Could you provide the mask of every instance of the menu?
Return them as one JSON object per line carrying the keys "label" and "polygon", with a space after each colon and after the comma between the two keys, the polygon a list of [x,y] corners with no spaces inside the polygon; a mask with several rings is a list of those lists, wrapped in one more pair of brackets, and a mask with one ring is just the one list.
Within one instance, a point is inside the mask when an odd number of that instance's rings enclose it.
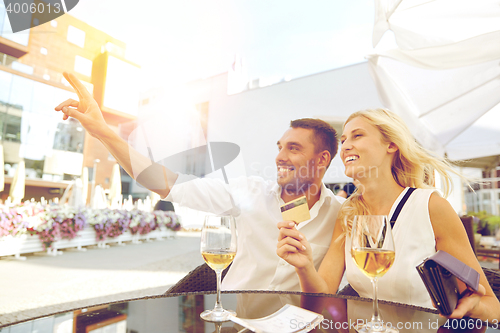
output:
{"label": "menu", "polygon": [[291,333],[308,332],[318,325],[322,321],[324,317],[320,314],[288,304],[279,310],[271,315],[257,319],[244,319],[233,316],[231,316],[231,321],[257,333]]}

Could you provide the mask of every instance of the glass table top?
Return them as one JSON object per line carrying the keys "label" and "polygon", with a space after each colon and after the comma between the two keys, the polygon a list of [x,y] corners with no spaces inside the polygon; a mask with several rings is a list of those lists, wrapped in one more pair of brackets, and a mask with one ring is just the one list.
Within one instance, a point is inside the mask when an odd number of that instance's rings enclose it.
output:
{"label": "glass table top", "polygon": [[[188,333],[223,332],[238,332],[243,328],[229,321],[220,325],[202,321],[198,315],[206,309],[213,308],[215,301],[215,293],[191,293],[156,296],[100,305],[82,309],[76,309],[6,326],[0,327],[0,333],[22,333],[27,332],[46,333],[143,333],[184,332]],[[270,292],[236,291],[222,293],[222,303],[224,308],[235,310],[239,318],[259,318],[272,314],[286,304],[292,304],[322,314],[325,318],[313,332],[355,332],[354,327],[357,323],[370,320],[372,312],[372,300],[347,296],[307,294],[295,292]],[[379,301],[381,317],[385,322],[389,322],[401,332],[497,332],[500,323],[484,323],[478,320],[447,321],[433,310],[389,302]],[[294,320],[283,326],[283,332],[299,331],[310,327],[299,320]]]}

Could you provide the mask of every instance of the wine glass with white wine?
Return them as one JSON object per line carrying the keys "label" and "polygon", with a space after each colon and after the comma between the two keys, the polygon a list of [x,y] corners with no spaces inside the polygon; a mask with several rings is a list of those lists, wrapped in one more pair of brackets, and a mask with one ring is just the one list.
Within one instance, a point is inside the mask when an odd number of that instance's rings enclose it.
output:
{"label": "wine glass with white wine", "polygon": [[357,215],[354,219],[351,234],[351,255],[356,265],[365,275],[371,279],[373,286],[373,314],[370,322],[355,328],[359,332],[385,332],[387,333],[400,332],[396,329],[385,325],[379,315],[377,293],[377,280],[384,275],[394,263],[395,257],[395,248],[390,224],[386,215]]}
{"label": "wine glass with white wine", "polygon": [[221,322],[229,320],[230,315],[237,315],[234,311],[223,309],[220,300],[220,294],[221,276],[222,272],[233,260],[236,254],[237,246],[237,235],[235,221],[232,216],[224,216],[208,215],[205,219],[201,234],[201,253],[206,263],[216,272],[217,278],[217,293],[215,306],[213,310],[207,310],[199,315],[204,320],[212,322]]}

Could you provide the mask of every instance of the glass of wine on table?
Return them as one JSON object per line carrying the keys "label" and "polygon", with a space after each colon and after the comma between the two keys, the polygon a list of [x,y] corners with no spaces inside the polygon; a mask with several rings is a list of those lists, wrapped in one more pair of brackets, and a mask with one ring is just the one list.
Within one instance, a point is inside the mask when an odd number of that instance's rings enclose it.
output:
{"label": "glass of wine on table", "polygon": [[201,253],[207,265],[215,271],[217,278],[217,293],[215,306],[213,310],[206,310],[199,316],[204,320],[212,322],[221,322],[229,320],[230,315],[237,315],[234,311],[223,309],[220,300],[220,294],[221,276],[222,272],[233,260],[236,254],[237,246],[237,235],[235,221],[232,216],[224,216],[208,215],[205,219],[201,234]]}
{"label": "glass of wine on table", "polygon": [[355,328],[359,332],[384,332],[389,333],[398,332],[396,328],[387,327],[379,316],[377,294],[377,280],[385,274],[393,264],[395,259],[395,248],[390,224],[386,215],[357,215],[354,219],[351,234],[351,255],[357,267],[367,276],[371,279],[373,286],[373,314],[370,322]]}

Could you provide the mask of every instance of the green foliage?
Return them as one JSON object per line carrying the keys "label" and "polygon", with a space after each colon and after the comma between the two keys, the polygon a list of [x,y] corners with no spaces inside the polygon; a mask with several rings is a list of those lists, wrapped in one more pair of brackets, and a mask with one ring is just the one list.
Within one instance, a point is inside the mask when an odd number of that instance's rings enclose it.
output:
{"label": "green foliage", "polygon": [[[478,212],[468,212],[468,214],[466,215],[478,217],[480,220],[480,225],[482,226],[486,225],[491,235],[494,235],[496,231],[500,228],[500,216],[497,216],[489,214],[485,211],[482,211]],[[474,232],[476,232],[478,227],[474,222]]]}
{"label": "green foliage", "polygon": [[478,212],[468,212],[467,215],[469,216],[473,216],[477,217],[481,220],[485,219],[491,216],[490,214],[489,214],[485,211],[482,211]]}
{"label": "green foliage", "polygon": [[490,228],[490,230],[497,228],[500,226],[500,216],[489,216],[491,217],[487,217],[485,220]]}

